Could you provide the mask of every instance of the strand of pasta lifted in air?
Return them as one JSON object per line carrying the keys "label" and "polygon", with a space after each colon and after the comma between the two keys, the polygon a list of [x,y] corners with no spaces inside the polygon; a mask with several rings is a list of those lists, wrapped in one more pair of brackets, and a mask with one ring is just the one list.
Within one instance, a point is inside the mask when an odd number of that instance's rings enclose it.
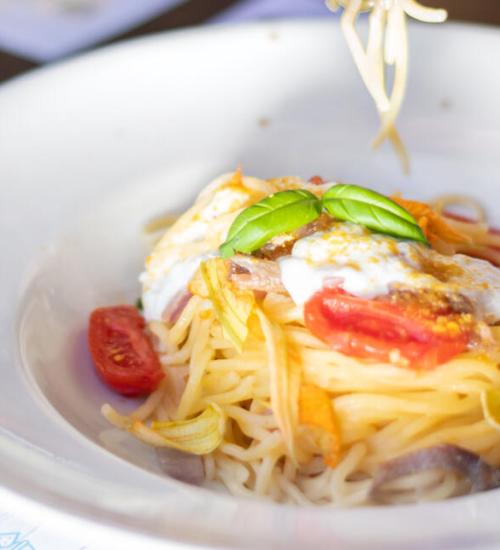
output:
{"label": "strand of pasta lifted in air", "polygon": [[[373,142],[375,148],[382,144],[386,138],[390,140],[401,161],[405,173],[409,172],[409,158],[404,144],[395,127],[395,123],[405,95],[408,67],[408,42],[406,22],[407,16],[423,22],[440,23],[447,19],[447,11],[425,7],[414,0],[326,0],[327,6],[334,11],[343,6],[344,10],[341,20],[341,27],[354,60],[364,83],[375,103],[381,119],[381,127]],[[355,27],[356,20],[360,12],[370,10],[368,39],[365,47]],[[388,66],[394,66],[392,90],[388,90],[385,71]]]}

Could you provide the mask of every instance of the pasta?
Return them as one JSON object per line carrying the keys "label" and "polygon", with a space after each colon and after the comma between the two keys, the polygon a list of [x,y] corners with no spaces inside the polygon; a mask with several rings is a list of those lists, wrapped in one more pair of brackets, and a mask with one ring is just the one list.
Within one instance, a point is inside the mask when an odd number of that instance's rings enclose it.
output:
{"label": "pasta", "polygon": [[[406,26],[407,16],[423,22],[440,23],[446,21],[447,15],[445,10],[424,7],[415,0],[327,0],[326,4],[335,12],[341,5],[345,8],[341,22],[342,30],[356,65],[363,81],[374,101],[381,119],[381,127],[372,144],[376,148],[389,138],[398,155],[405,172],[409,172],[409,158],[405,146],[394,126],[405,95],[408,66],[408,42]],[[356,19],[363,10],[370,10],[368,42],[365,48],[355,28]],[[386,69],[394,66],[392,89],[388,91]]]}
{"label": "pasta", "polygon": [[[148,326],[165,378],[136,411],[125,417],[106,404],[101,411],[115,427],[127,430],[151,446],[169,446],[154,423],[188,421],[212,407],[221,413],[223,424],[219,443],[203,460],[206,480],[221,482],[233,495],[244,496],[256,495],[284,503],[353,506],[378,502],[393,503],[444,499],[471,489],[467,479],[458,470],[422,470],[387,482],[379,499],[376,477],[389,461],[430,448],[453,446],[475,454],[492,468],[500,466],[500,428],[485,414],[484,395],[500,391],[498,331],[481,322],[481,330],[488,333],[488,345],[470,346],[434,368],[412,369],[399,354],[391,352],[386,360],[358,357],[338,351],[311,331],[305,320],[304,308],[280,287],[264,292],[236,288],[220,257],[203,256],[206,269],[215,268],[204,279],[200,266],[188,278],[190,294],[179,315],[149,321]],[[242,210],[263,197],[280,191],[306,188],[318,196],[325,194],[326,185],[316,186],[290,177],[265,181],[244,177],[238,172],[219,179],[202,193],[194,206],[175,223],[155,249],[170,259],[182,250],[186,258],[220,246],[221,236]],[[500,239],[488,230],[481,207],[458,196],[435,200],[432,213],[447,226],[446,232],[427,212],[427,229],[432,229],[436,243],[452,255],[464,248],[486,251]],[[229,332],[211,292],[211,275],[225,281],[218,299],[231,306],[245,330],[240,347],[235,335]],[[181,236],[215,207],[219,210],[206,222],[212,229],[190,243]],[[469,204],[478,222],[442,216],[455,203]],[[228,190],[239,193],[236,203],[223,208],[220,203]],[[445,238],[452,230],[463,237],[461,242],[449,243]],[[157,259],[149,257],[147,267],[154,271]],[[408,204],[409,213],[416,205]]]}

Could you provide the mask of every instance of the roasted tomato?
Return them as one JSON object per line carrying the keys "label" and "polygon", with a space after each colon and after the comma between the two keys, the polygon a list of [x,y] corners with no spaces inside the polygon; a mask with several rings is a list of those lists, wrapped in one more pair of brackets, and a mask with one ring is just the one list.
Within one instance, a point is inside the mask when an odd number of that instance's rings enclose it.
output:
{"label": "roasted tomato", "polygon": [[145,321],[134,306],[115,306],[95,309],[90,316],[88,334],[89,347],[97,373],[108,386],[120,394],[128,396],[136,396],[148,394],[155,390],[164,376],[159,360],[150,341],[144,331]]}
{"label": "roasted tomato", "polygon": [[427,308],[421,316],[415,307],[381,300],[369,300],[356,297],[338,288],[323,290],[317,293],[306,303],[304,311],[306,325],[311,332],[334,349],[347,355],[387,362],[406,364],[413,369],[430,369],[449,360],[466,349],[471,337],[470,315],[442,311],[430,313]]}

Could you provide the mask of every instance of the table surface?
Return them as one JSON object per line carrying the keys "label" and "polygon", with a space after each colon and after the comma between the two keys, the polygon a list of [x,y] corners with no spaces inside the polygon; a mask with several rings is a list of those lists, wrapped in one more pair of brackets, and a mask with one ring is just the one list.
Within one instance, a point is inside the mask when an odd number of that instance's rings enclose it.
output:
{"label": "table surface", "polygon": [[[129,38],[161,31],[201,24],[212,18],[231,6],[237,4],[237,0],[190,0],[173,9],[169,10],[144,24],[101,44],[115,42]],[[430,6],[442,7],[448,10],[450,19],[455,20],[466,21],[496,25],[500,25],[500,0],[433,0],[427,0],[423,3]],[[15,76],[38,66],[35,62],[24,59],[0,50],[0,82]]]}

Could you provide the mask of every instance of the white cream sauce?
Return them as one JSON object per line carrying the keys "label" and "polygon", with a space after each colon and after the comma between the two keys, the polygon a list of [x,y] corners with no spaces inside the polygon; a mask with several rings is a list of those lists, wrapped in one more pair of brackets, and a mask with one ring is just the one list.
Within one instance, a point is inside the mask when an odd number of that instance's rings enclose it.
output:
{"label": "white cream sauce", "polygon": [[[282,282],[296,304],[302,305],[316,292],[329,285],[339,285],[348,292],[356,296],[368,299],[389,293],[394,288],[420,289],[427,288],[449,293],[459,293],[469,298],[477,310],[477,314],[490,322],[500,318],[500,270],[487,262],[461,255],[447,257],[414,242],[398,241],[390,237],[371,233],[361,226],[347,223],[337,223],[329,231],[316,233],[295,242],[291,255],[279,259]],[[435,274],[440,271],[447,275],[438,279]],[[457,267],[447,270],[446,266]],[[429,265],[436,267],[429,271]]]}
{"label": "white cream sauce", "polygon": [[493,323],[500,320],[500,269],[494,266],[490,262],[483,260],[469,257],[469,256],[458,254],[451,257],[442,257],[445,262],[461,267],[463,271],[463,275],[450,278],[449,283],[453,284],[457,287],[457,291],[469,298],[479,316],[489,323]]}
{"label": "white cream sauce", "polygon": [[[170,303],[181,293],[186,291],[187,287],[197,270],[201,262],[211,257],[215,257],[217,253],[211,253],[185,259],[174,264],[163,277],[157,279],[145,289],[142,296],[143,312],[146,321],[161,320],[165,311]],[[140,278],[140,282],[144,282],[146,275],[142,274]]]}

